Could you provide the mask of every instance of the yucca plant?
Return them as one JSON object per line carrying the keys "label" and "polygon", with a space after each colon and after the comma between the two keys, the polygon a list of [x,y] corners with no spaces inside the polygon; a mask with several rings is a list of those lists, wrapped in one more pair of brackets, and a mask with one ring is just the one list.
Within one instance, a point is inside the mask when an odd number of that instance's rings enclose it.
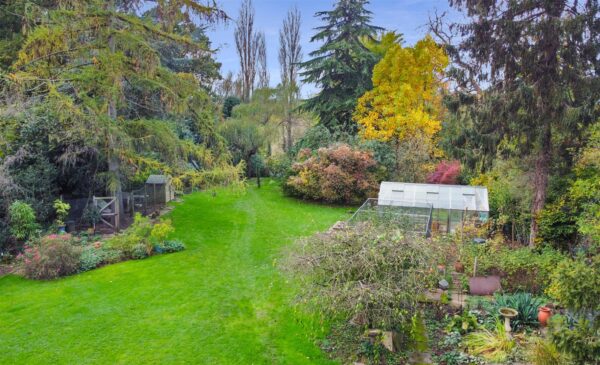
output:
{"label": "yucca plant", "polygon": [[505,362],[516,345],[515,340],[506,331],[501,321],[496,320],[494,331],[485,330],[478,332],[471,333],[464,337],[463,345],[470,354],[483,357],[485,359],[491,362]]}
{"label": "yucca plant", "polygon": [[536,297],[529,293],[519,292],[521,293],[498,295],[495,296],[495,309],[494,314],[498,314],[498,309],[505,307],[512,308],[518,311],[518,315],[510,321],[513,328],[517,330],[529,325],[534,325],[538,323],[537,317],[538,313],[538,308],[544,305],[544,301],[542,298]]}

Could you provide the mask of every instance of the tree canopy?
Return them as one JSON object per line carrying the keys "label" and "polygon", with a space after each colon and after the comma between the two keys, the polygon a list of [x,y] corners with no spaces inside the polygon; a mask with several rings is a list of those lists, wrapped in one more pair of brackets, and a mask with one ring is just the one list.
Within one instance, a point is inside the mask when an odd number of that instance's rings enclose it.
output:
{"label": "tree canopy", "polygon": [[[475,89],[482,90],[470,116],[481,126],[474,129],[479,132],[494,136],[498,146],[513,142],[511,152],[513,156],[532,157],[534,166],[531,234],[530,243],[534,243],[537,231],[536,216],[543,207],[547,196],[548,179],[553,161],[558,158],[568,165],[572,165],[572,149],[581,147],[582,133],[596,118],[598,111],[596,106],[599,87],[597,74],[600,69],[598,54],[600,44],[598,34],[598,1],[550,1],[538,0],[519,2],[498,0],[486,2],[455,0],[450,4],[468,14],[470,22],[452,25],[446,33],[438,30],[437,35],[447,35],[453,32],[462,40],[458,43],[447,45],[460,72],[455,72],[457,84],[461,87],[478,80],[480,84]],[[495,148],[489,151],[495,155]]]}
{"label": "tree canopy", "polygon": [[323,42],[320,48],[310,53],[311,59],[301,64],[303,81],[316,84],[321,89],[319,93],[305,102],[302,108],[315,112],[319,118],[319,122],[330,130],[338,130],[352,133],[356,133],[356,125],[352,120],[352,115],[358,98],[372,87],[371,78],[372,69],[378,60],[377,55],[370,51],[363,43],[364,38],[373,38],[382,28],[370,24],[372,13],[365,8],[369,1],[364,0],[342,0],[337,2],[333,10],[315,13],[327,24],[316,28],[318,32],[311,38],[311,42]]}
{"label": "tree canopy", "polygon": [[[2,102],[0,109],[0,122],[3,131],[0,145],[6,169],[21,192],[38,185],[51,196],[45,197],[42,191],[28,195],[32,201],[50,203],[52,195],[61,192],[84,196],[100,191],[119,195],[123,188],[132,189],[152,173],[173,174],[176,183],[202,183],[202,176],[209,169],[228,166],[229,157],[223,140],[214,130],[220,113],[207,91],[205,83],[218,76],[218,65],[212,58],[208,40],[191,20],[192,16],[203,15],[210,18],[218,11],[194,1],[160,1],[144,17],[128,10],[139,5],[136,1],[118,3],[90,0],[64,2],[31,4],[17,13],[22,22],[32,28],[23,26],[13,38],[23,37],[20,48],[11,65],[1,74]],[[31,168],[44,173],[33,176],[19,175]]]}
{"label": "tree canopy", "polygon": [[398,44],[391,45],[383,58],[375,67],[373,71],[373,89],[366,92],[358,101],[355,116],[356,120],[360,127],[360,133],[363,138],[387,141],[391,139],[395,139],[400,141],[420,135],[430,138],[440,130],[442,114],[441,91],[444,86],[442,80],[444,70],[448,64],[448,59],[443,49],[436,44],[431,37],[427,37],[412,47],[403,48]]}

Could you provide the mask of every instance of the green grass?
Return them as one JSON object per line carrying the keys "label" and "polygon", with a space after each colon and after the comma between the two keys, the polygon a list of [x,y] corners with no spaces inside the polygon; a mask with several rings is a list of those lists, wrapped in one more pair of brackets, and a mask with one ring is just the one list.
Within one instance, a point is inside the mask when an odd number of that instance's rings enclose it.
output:
{"label": "green grass", "polygon": [[171,214],[176,231],[175,236],[187,244],[187,251],[107,266],[93,271],[49,282],[36,282],[13,276],[0,277],[0,364],[305,364],[330,364],[315,342],[327,330],[313,317],[295,310],[291,303],[295,291],[293,283],[287,283],[275,266],[280,249],[297,238],[326,228],[337,220],[345,218],[344,209],[304,203],[283,197],[277,185],[268,182],[262,189],[250,188],[243,196],[220,189],[215,197],[208,193],[189,195]]}

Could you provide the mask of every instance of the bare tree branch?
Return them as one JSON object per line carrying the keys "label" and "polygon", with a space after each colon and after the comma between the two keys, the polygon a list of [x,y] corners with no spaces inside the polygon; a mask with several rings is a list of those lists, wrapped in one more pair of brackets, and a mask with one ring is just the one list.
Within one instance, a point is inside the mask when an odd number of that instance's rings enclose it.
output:
{"label": "bare tree branch", "polygon": [[268,88],[270,82],[269,77],[269,73],[267,65],[267,55],[265,35],[263,31],[257,34],[258,64],[258,78],[259,76],[258,84],[258,88]]}
{"label": "bare tree branch", "polygon": [[457,40],[459,36],[456,30],[446,23],[445,19],[448,12],[443,12],[439,15],[436,10],[432,17],[431,13],[428,18],[428,25],[429,31],[434,37],[438,43],[442,44],[445,48],[446,52],[454,65],[454,69],[450,73],[457,84],[457,86],[468,91],[474,91],[477,93],[481,93],[481,86],[479,81],[476,76],[479,70],[475,63],[471,63],[458,49]]}

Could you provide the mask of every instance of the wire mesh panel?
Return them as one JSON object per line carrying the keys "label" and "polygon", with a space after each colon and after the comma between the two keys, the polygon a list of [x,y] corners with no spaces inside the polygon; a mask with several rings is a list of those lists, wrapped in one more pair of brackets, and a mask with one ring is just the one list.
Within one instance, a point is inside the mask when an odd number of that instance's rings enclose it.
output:
{"label": "wire mesh panel", "polygon": [[421,233],[429,237],[431,229],[432,205],[427,203],[407,202],[377,199],[369,198],[354,214],[348,221],[350,225],[359,222],[370,222],[376,224],[394,225],[405,231]]}

